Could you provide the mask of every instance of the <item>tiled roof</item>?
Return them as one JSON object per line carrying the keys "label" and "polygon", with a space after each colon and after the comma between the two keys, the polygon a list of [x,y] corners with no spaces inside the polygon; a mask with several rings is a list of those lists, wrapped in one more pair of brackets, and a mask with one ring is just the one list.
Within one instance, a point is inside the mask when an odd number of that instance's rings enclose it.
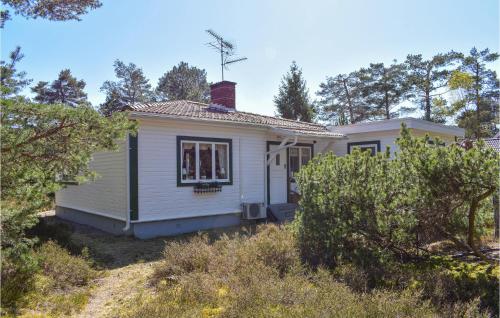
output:
{"label": "tiled roof", "polygon": [[153,114],[157,114],[175,118],[196,119],[204,120],[223,121],[238,123],[250,124],[267,127],[284,129],[304,135],[331,137],[341,137],[345,135],[331,132],[324,126],[319,124],[302,122],[291,120],[239,111],[223,111],[223,108],[218,109],[208,104],[195,102],[184,100],[177,101],[142,103],[137,103],[127,109],[137,113]]}
{"label": "tiled roof", "polygon": [[498,152],[500,152],[500,138],[487,138],[489,139],[483,139],[484,143],[489,146]]}

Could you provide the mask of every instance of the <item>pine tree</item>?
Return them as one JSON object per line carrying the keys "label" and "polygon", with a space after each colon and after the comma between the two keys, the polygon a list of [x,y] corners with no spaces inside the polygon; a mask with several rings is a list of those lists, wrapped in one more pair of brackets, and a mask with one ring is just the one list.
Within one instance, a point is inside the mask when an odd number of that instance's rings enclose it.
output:
{"label": "pine tree", "polygon": [[4,61],[0,61],[0,80],[1,94],[3,99],[8,98],[19,94],[24,88],[30,84],[32,80],[26,78],[26,72],[22,71],[17,71],[16,64],[20,62],[25,56],[21,53],[21,49],[18,45],[15,50],[10,53],[8,62]]}
{"label": "pine tree", "polygon": [[498,119],[498,106],[500,94],[499,87],[499,81],[495,71],[487,68],[486,63],[490,63],[495,61],[499,58],[499,53],[491,53],[488,48],[479,52],[476,48],[472,48],[469,55],[464,58],[459,69],[453,72],[449,84],[450,88],[458,92],[459,98],[452,104],[451,111],[452,114],[458,114],[458,122],[459,126],[465,128],[468,136],[474,136],[475,138],[488,137],[494,135],[497,131],[495,123]]}
{"label": "pine tree", "polygon": [[[2,3],[14,9],[16,14],[19,14],[27,18],[38,18],[38,17],[50,20],[58,21],[73,20],[80,20],[80,16],[87,13],[89,11],[100,7],[103,4],[98,0],[67,0],[63,1],[53,0],[39,0],[35,1],[31,0],[1,0]],[[6,9],[4,12],[8,12]]]}
{"label": "pine tree", "polygon": [[303,78],[301,69],[297,65],[295,61],[293,61],[289,71],[283,78],[279,90],[278,95],[274,97],[274,102],[276,106],[278,115],[284,118],[310,122],[314,119],[315,115],[314,109],[309,100],[308,91],[306,87],[306,82]]}
{"label": "pine tree", "polygon": [[50,84],[44,81],[41,81],[30,90],[37,95],[34,98],[35,101],[42,104],[63,104],[74,107],[81,105],[88,105],[87,94],[83,91],[86,85],[85,81],[76,79],[68,68],[60,72],[58,78]]}
{"label": "pine tree", "polygon": [[366,78],[362,71],[356,71],[349,74],[340,74],[334,77],[327,77],[326,83],[320,83],[320,90],[316,94],[321,98],[318,103],[320,112],[320,117],[325,120],[331,121],[336,125],[341,125],[352,124],[364,120],[370,116],[370,111],[367,103],[364,97],[364,92],[366,89]]}
{"label": "pine tree", "polygon": [[120,60],[116,60],[114,64],[115,72],[118,81],[105,81],[100,90],[106,93],[106,100],[100,107],[100,111],[104,114],[108,115],[116,111],[122,110],[124,106],[132,105],[137,102],[147,102],[153,100],[153,93],[148,79],[144,75],[142,69],[131,63],[127,65]]}
{"label": "pine tree", "polygon": [[390,66],[386,66],[382,63],[370,64],[369,68],[362,70],[366,75],[367,84],[364,90],[366,101],[369,105],[373,106],[372,112],[375,117],[381,117],[387,119],[396,118],[398,114],[393,110],[404,100],[409,89],[407,82],[407,73],[404,64],[398,64],[396,60],[394,61]]}
{"label": "pine tree", "polygon": [[438,107],[445,101],[440,97],[443,93],[442,89],[446,86],[451,72],[450,68],[461,58],[462,54],[452,51],[451,52],[436,55],[430,59],[425,60],[421,54],[415,55],[409,54],[405,62],[408,72],[408,83],[411,87],[412,99],[424,112],[424,119],[428,121],[436,121],[441,122],[445,120],[440,116]]}
{"label": "pine tree", "polygon": [[174,66],[171,71],[166,72],[160,79],[156,91],[158,101],[173,100],[188,100],[198,102],[209,102],[210,98],[210,88],[206,78],[206,71],[193,66],[190,67],[187,62],[181,62],[176,66]]}

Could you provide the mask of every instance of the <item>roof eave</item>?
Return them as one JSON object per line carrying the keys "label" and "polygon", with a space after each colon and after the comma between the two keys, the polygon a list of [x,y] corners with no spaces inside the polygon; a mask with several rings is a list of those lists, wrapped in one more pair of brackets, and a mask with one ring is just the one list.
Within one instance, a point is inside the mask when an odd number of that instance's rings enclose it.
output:
{"label": "roof eave", "polygon": [[302,133],[299,131],[291,129],[286,129],[274,127],[270,127],[270,131],[277,134],[288,137],[295,137],[308,138],[312,138],[337,139],[347,139],[347,136],[342,134],[338,135],[334,135],[316,134],[314,132]]}

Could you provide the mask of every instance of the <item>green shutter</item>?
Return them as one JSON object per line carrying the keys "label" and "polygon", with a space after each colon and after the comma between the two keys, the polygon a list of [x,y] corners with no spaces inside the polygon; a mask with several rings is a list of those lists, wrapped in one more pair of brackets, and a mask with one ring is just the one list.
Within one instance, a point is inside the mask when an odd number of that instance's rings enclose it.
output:
{"label": "green shutter", "polygon": [[130,220],[138,220],[139,207],[138,206],[138,136],[129,135],[129,177],[130,211]]}

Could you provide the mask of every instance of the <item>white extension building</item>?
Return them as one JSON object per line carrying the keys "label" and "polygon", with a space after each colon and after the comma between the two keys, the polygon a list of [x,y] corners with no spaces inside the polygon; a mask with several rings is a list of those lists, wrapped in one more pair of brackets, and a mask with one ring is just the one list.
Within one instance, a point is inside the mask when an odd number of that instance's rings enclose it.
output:
{"label": "white extension building", "polygon": [[390,145],[392,152],[397,150],[394,143],[399,134],[401,122],[405,122],[413,134],[438,136],[447,143],[465,135],[463,129],[431,123],[412,118],[388,120],[328,128],[318,124],[306,123],[237,111],[235,105],[235,83],[224,81],[211,86],[211,104],[182,101],[136,104],[127,109],[130,118],[138,122],[138,134],[123,141],[118,152],[95,153],[90,167],[100,175],[95,181],[79,185],[69,185],[56,194],[56,212],[59,217],[99,228],[117,234],[132,234],[140,238],[177,234],[218,227],[237,225],[243,219],[257,219],[271,216],[280,220],[292,216],[297,198],[294,174],[315,155],[331,151],[338,155],[345,155],[356,146],[376,152],[383,151]]}

